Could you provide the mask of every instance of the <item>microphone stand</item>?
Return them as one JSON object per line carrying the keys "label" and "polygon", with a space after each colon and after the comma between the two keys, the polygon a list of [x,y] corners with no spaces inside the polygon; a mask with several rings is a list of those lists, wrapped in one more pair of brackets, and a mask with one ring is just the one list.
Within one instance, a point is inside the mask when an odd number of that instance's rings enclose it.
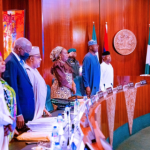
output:
{"label": "microphone stand", "polygon": [[113,88],[113,84],[111,83],[112,88]]}
{"label": "microphone stand", "polygon": [[67,145],[69,145],[69,130],[70,126],[69,115],[69,111],[67,111],[67,115],[68,125],[68,138]]}

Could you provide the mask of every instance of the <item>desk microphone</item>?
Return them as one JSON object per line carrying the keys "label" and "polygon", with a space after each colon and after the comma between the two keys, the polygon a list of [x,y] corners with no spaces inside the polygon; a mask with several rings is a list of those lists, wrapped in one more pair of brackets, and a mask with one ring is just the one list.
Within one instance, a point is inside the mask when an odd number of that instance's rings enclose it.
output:
{"label": "desk microphone", "polygon": [[113,86],[113,84],[111,83],[112,88]]}
{"label": "desk microphone", "polygon": [[105,84],[103,84],[104,86],[104,91],[105,89]]}
{"label": "desk microphone", "polygon": [[75,128],[74,124],[72,124],[72,133],[74,133],[74,128]]}

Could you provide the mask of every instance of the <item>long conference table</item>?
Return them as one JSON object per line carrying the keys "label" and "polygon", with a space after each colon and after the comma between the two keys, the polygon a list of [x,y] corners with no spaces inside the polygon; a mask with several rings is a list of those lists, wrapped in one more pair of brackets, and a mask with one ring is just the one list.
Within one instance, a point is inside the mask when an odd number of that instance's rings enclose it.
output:
{"label": "long conference table", "polygon": [[[93,149],[98,150],[102,150],[104,149],[102,144],[99,140],[99,138],[101,138],[105,138],[110,144],[113,148],[114,149],[116,149],[118,145],[130,136],[134,134],[140,130],[148,126],[150,126],[150,77],[140,77],[119,76],[121,77],[117,77],[120,83],[126,81],[127,83],[132,81],[134,84],[142,80],[146,80],[148,84],[142,85],[139,84],[139,86],[135,88],[135,86],[133,87],[128,88],[125,90],[121,90],[114,94],[109,94],[105,97],[101,98],[90,107],[89,116],[89,120],[92,125],[94,132],[95,136],[98,137],[97,139],[96,137],[96,142],[92,143],[89,139],[88,135],[91,130],[90,126],[86,127],[81,126],[82,132],[83,130],[84,137],[83,139],[84,143],[90,143]],[[99,115],[97,120],[100,132],[98,135],[98,132],[96,124],[95,113],[98,106],[99,111],[98,113]],[[81,120],[85,120],[85,116],[83,116]]]}
{"label": "long conference table", "polygon": [[[92,143],[89,139],[89,133],[91,130],[90,126],[84,128],[82,124],[80,126],[84,135],[83,140],[84,143],[89,143],[94,150],[102,150],[104,149],[102,144],[99,140],[99,138],[105,139],[114,149],[122,142],[131,135],[148,126],[150,126],[150,97],[149,99],[150,91],[150,77],[143,77],[137,76],[139,77],[121,76],[117,76],[115,82],[114,83],[114,87],[115,87],[120,84],[126,84],[131,81],[135,84],[143,79],[147,81],[147,84],[136,88],[132,87],[128,89],[125,91],[121,90],[114,94],[110,94],[105,97],[98,99],[98,101],[93,104],[90,108],[88,117],[96,136],[96,142]],[[15,142],[10,144],[9,148],[11,150],[15,149],[18,150],[26,147],[24,142]],[[95,117],[95,112],[98,111],[99,116]],[[81,119],[85,120],[85,114]],[[98,117],[97,122],[95,120],[96,117]],[[56,112],[56,117],[59,112]],[[98,127],[97,124],[95,123],[98,123]],[[99,129],[96,128],[99,127]]]}

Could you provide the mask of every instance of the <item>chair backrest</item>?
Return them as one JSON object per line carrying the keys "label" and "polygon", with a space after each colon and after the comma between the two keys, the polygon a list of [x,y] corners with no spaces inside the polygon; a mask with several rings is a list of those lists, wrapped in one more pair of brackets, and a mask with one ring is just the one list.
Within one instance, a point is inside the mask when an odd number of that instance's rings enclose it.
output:
{"label": "chair backrest", "polygon": [[74,80],[74,81],[76,85],[76,94],[75,95],[79,96],[83,96],[83,92],[84,88],[83,87],[82,76],[77,76]]}
{"label": "chair backrest", "polygon": [[51,96],[50,98],[51,92],[50,87],[51,86],[47,85],[47,94],[45,106],[47,110],[48,112],[49,110],[49,112],[54,110],[51,100]]}

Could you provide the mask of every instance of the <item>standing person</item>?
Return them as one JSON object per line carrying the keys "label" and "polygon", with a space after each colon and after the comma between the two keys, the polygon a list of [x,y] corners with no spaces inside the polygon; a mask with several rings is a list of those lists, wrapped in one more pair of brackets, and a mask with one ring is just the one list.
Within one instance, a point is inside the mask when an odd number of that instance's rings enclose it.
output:
{"label": "standing person", "polygon": [[34,119],[38,119],[39,118],[43,115],[43,110],[48,116],[52,116],[51,115],[45,108],[45,105],[47,93],[47,87],[45,82],[43,78],[38,71],[37,68],[39,68],[42,60],[41,57],[39,47],[34,46],[34,48],[33,46],[31,52],[29,52],[29,56],[26,61],[25,67],[28,74],[28,75],[33,87],[35,100],[35,108]]}
{"label": "standing person", "polygon": [[73,73],[71,74],[73,74],[73,78],[76,78],[76,76],[79,76],[79,69],[80,67],[79,62],[80,61],[76,60],[77,55],[76,50],[75,48],[72,48],[68,50],[69,57],[67,61],[68,63],[72,68]]}
{"label": "standing person", "polygon": [[109,51],[105,51],[107,52],[103,52],[102,55],[102,62],[100,66],[101,66],[101,75],[100,84],[100,88],[103,92],[104,90],[105,92],[106,88],[113,87],[114,72],[113,69],[112,65],[110,64],[111,60],[111,56]]}
{"label": "standing person", "polygon": [[96,55],[97,50],[98,52],[98,48],[99,46],[97,45],[97,41],[93,40],[90,40],[88,43],[89,51],[85,56],[83,62],[82,73],[83,85],[85,89],[86,94],[87,96],[94,95],[95,95],[98,90],[99,92],[100,76],[100,65],[98,59]]}
{"label": "standing person", "polygon": [[[5,70],[5,63],[2,57],[0,52],[0,107],[1,105],[0,114],[0,150],[8,150],[8,145],[10,140],[12,139],[14,130],[12,129],[15,129],[15,121],[13,124],[13,120],[15,120],[16,116],[16,98],[14,90],[7,84],[7,82],[2,79],[1,75]],[[9,134],[9,140],[8,138],[7,134],[8,136]]]}
{"label": "standing person", "polygon": [[24,128],[23,127],[26,122],[33,120],[35,110],[34,97],[33,88],[26,71],[24,66],[25,64],[24,59],[26,59],[29,55],[28,53],[31,51],[32,47],[32,45],[30,41],[25,38],[22,37],[22,38],[17,39],[14,46],[14,49],[6,59],[5,61],[6,63],[6,69],[3,75],[4,78],[13,89],[15,90],[17,103],[17,125],[18,129]]}
{"label": "standing person", "polygon": [[60,46],[57,46],[57,47],[53,49],[50,55],[51,60],[54,62],[53,65],[52,69],[51,67],[51,72],[55,77],[54,83],[52,84],[51,91],[51,98],[55,98],[68,99],[70,96],[71,98],[71,92],[76,93],[76,87],[72,77],[72,68],[66,63],[68,59],[68,54],[66,49]]}

